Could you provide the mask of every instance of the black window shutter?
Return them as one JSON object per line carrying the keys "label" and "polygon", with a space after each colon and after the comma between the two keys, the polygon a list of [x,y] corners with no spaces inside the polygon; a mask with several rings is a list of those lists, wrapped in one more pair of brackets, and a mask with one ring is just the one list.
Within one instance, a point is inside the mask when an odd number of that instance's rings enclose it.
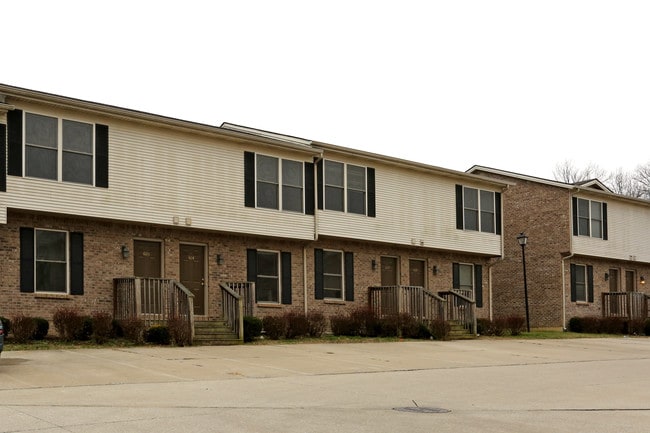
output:
{"label": "black window shutter", "polygon": [[84,295],[84,258],[83,235],[82,233],[75,232],[71,232],[69,236],[70,240],[70,293],[73,295]]}
{"label": "black window shutter", "polygon": [[314,195],[315,191],[314,176],[314,163],[305,163],[304,166],[305,190],[305,214],[310,215],[314,215],[315,209],[315,200]]}
{"label": "black window shutter", "polygon": [[476,307],[483,308],[483,303],[482,280],[482,265],[476,263],[474,266],[475,288],[474,286]]}
{"label": "black window shutter", "polygon": [[6,155],[6,125],[0,123],[0,192],[6,192],[6,178],[7,174]]}
{"label": "black window shutter", "polygon": [[587,266],[587,302],[594,302],[594,267],[592,266]]}
{"label": "black window shutter", "polygon": [[574,236],[578,236],[578,200],[576,197],[572,197],[572,203],[573,223],[573,234]]}
{"label": "black window shutter", "polygon": [[109,128],[107,125],[97,124],[95,126],[95,146],[96,150],[95,169],[95,186],[97,187],[108,188],[109,184]]}
{"label": "black window shutter", "polygon": [[315,299],[324,299],[324,286],[323,263],[323,249],[314,249],[314,256],[315,260],[314,264],[315,274]]}
{"label": "black window shutter", "polygon": [[353,252],[345,252],[344,254],[345,292],[345,301],[354,301],[354,267]]}
{"label": "black window shutter", "polygon": [[317,181],[316,185],[317,189],[317,208],[321,210],[323,209],[323,204],[324,200],[323,196],[324,180],[324,164],[322,159],[317,162]]}
{"label": "black window shutter", "polygon": [[460,287],[459,263],[453,263],[452,266],[452,288],[456,288],[456,289],[460,288]]}
{"label": "black window shutter", "polygon": [[281,280],[281,300],[282,304],[290,305],[292,303],[291,264],[291,252],[281,252],[281,273],[282,271]]}
{"label": "black window shutter", "polygon": [[602,229],[603,240],[608,240],[608,229],[607,208],[607,203],[603,203],[602,205],[603,231]]}
{"label": "black window shutter", "polygon": [[463,221],[464,221],[463,214],[463,185],[455,185],[456,197],[456,223],[457,229],[461,230],[464,228]]}
{"label": "black window shutter", "polygon": [[576,302],[577,298],[576,279],[576,267],[575,263],[570,265],[571,291],[571,302]]}
{"label": "black window shutter", "polygon": [[245,207],[255,207],[255,154],[252,152],[244,152],[244,161],[245,203]]}
{"label": "black window shutter", "polygon": [[7,112],[8,142],[8,174],[15,176],[22,176],[22,159],[23,141],[22,137],[23,125],[23,114],[22,110],[13,110]]}
{"label": "black window shutter", "polygon": [[495,213],[496,233],[497,235],[501,235],[502,231],[502,223],[501,200],[501,193],[497,192],[495,192]]}
{"label": "black window shutter", "polygon": [[28,228],[20,227],[20,292],[34,292],[34,230],[33,228]]}
{"label": "black window shutter", "polygon": [[368,204],[368,217],[376,217],[376,203],[375,180],[375,168],[367,168],[367,186],[368,192],[367,190]]}

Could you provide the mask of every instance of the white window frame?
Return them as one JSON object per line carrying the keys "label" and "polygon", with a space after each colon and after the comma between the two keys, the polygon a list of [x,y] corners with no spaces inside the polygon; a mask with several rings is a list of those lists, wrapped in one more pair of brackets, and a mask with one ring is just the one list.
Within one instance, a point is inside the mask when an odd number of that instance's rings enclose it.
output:
{"label": "white window frame", "polygon": [[274,254],[277,259],[277,275],[264,275],[259,273],[259,266],[257,266],[258,269],[256,277],[258,281],[260,277],[265,278],[275,278],[277,281],[277,301],[258,301],[257,304],[270,304],[275,305],[281,303],[282,289],[281,259],[281,255],[280,251],[270,250],[261,250],[257,249],[256,252],[256,260],[258,260],[260,254]]}
{"label": "white window frame", "polygon": [[[70,245],[69,232],[64,230],[59,230],[39,228],[34,228],[34,261],[33,265],[34,269],[34,293],[61,294],[70,294]],[[38,263],[63,263],[59,261],[43,260],[38,259],[38,232],[46,232],[65,233],[65,239],[65,291],[47,290],[40,290],[38,284]]]}
{"label": "white window frame", "polygon": [[[262,209],[276,210],[286,212],[298,213],[302,214],[305,210],[305,185],[304,162],[302,161],[262,154],[255,153],[255,208]],[[258,184],[261,182],[266,183],[271,183],[264,180],[260,180],[258,174],[258,160],[259,156],[276,160],[276,165],[278,176],[277,183],[273,184],[277,187],[278,207],[269,207],[259,206],[258,196],[259,192]],[[284,187],[297,188],[297,186],[288,184],[286,186],[283,181],[283,170],[285,161],[300,164],[301,168],[300,173],[301,171],[301,209],[300,211],[284,208],[284,202],[283,191]]]}
{"label": "white window frame", "polygon": [[[582,198],[577,198],[577,204],[576,209],[577,213],[576,217],[578,222],[578,236],[591,237],[597,239],[603,239],[604,230],[603,211],[603,206],[604,202]],[[580,220],[582,219],[588,221],[588,233],[583,233],[581,230]],[[581,202],[587,202],[588,215],[581,214],[580,211],[581,205],[580,207]],[[594,221],[598,221],[600,224],[600,231],[599,236],[594,236]],[[592,208],[596,204],[600,209],[600,218],[594,218]]]}
{"label": "white window frame", "polygon": [[[328,211],[339,212],[355,215],[368,216],[368,167],[361,165],[345,163],[345,162],[328,159],[323,161],[323,198],[324,202],[323,209]],[[334,185],[330,185],[327,183],[326,166],[328,162],[343,165],[343,175],[342,186]],[[342,189],[343,193],[343,197],[342,210],[328,208],[327,197],[326,191],[328,186]],[[363,169],[364,171],[364,189],[362,190],[349,187],[348,182],[348,171],[350,166]],[[364,201],[363,205],[364,211],[363,213],[353,212],[350,211],[349,198],[349,191],[363,191],[364,195]]]}
{"label": "white window frame", "polygon": [[[22,132],[23,142],[23,177],[36,179],[81,185],[95,186],[96,136],[95,124],[90,122],[71,118],[63,118],[33,111],[28,111],[23,113],[23,128]],[[44,147],[37,144],[31,144],[27,143],[27,122],[28,115],[33,115],[51,118],[57,120],[57,145],[56,149],[57,157],[57,179],[50,179],[42,177],[27,175],[28,164],[27,159],[27,151],[28,147],[37,148],[44,148]],[[68,150],[64,150],[63,145],[63,121],[75,122],[91,126],[92,142],[92,154]],[[63,180],[63,157],[64,153],[71,153],[91,156],[91,183],[78,182]],[[45,149],[56,150],[53,148],[45,148]]]}
{"label": "white window frame", "polygon": [[[589,285],[587,273],[588,266],[584,264],[575,264],[575,290],[576,298],[575,302],[584,303],[589,303]],[[582,285],[583,295],[581,298],[579,295],[579,287],[580,283]],[[582,283],[578,281],[578,276],[581,275],[583,279]]]}
{"label": "white window frame", "polygon": [[[323,298],[326,300],[334,300],[341,301],[345,299],[345,253],[341,250],[323,249]],[[337,274],[327,273],[325,269],[325,262],[326,264],[325,255],[327,253],[335,253],[339,254],[340,258],[341,274]],[[333,297],[327,296],[328,287],[326,286],[327,276],[339,276],[341,284],[341,293],[339,297]],[[335,289],[329,288],[330,291]]]}
{"label": "white window frame", "polygon": [[[496,195],[495,191],[485,190],[478,188],[463,186],[463,226],[465,230],[482,232],[495,234],[497,222],[496,217],[497,210],[496,207]],[[469,190],[476,191],[477,199],[477,207],[475,208],[468,207],[466,203],[467,191]],[[468,211],[475,212],[477,217],[477,225],[476,229],[472,228],[467,228],[466,212]],[[492,210],[484,210],[482,196],[481,198],[482,193],[487,193],[491,194]],[[492,227],[485,231],[483,220],[483,213],[489,213],[492,215]]]}

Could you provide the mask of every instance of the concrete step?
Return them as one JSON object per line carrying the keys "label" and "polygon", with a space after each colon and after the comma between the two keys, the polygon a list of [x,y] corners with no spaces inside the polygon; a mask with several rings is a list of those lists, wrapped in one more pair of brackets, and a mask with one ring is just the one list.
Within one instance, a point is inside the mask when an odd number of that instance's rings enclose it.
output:
{"label": "concrete step", "polygon": [[234,332],[221,320],[212,320],[208,321],[196,321],[194,327],[195,331],[194,344],[205,345],[231,345],[242,344],[244,341],[239,340]]}

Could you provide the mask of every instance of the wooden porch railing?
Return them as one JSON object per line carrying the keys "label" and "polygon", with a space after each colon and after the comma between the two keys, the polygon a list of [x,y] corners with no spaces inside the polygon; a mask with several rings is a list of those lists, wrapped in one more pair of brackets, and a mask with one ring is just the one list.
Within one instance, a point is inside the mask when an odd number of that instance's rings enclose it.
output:
{"label": "wooden porch railing", "polygon": [[239,339],[243,341],[244,335],[243,323],[244,313],[244,296],[235,292],[233,289],[226,284],[221,283],[220,285],[222,293],[222,315],[225,322],[236,335]]}
{"label": "wooden porch railing", "polygon": [[650,297],[644,293],[636,292],[602,292],[602,307],[603,317],[618,317],[636,320],[642,320],[648,318]]}
{"label": "wooden porch railing", "polygon": [[379,317],[383,317],[405,313],[422,321],[430,321],[442,318],[444,310],[444,299],[426,290],[419,286],[382,286],[380,287],[369,287],[368,291],[369,305],[370,309]]}
{"label": "wooden porch railing", "polygon": [[475,300],[467,296],[457,289],[451,289],[453,290],[438,292],[438,294],[446,301],[443,320],[450,321],[456,321],[462,324],[464,328],[471,332],[472,334],[476,334],[477,329],[476,306]]}
{"label": "wooden porch railing", "polygon": [[194,317],[193,294],[179,282],[171,279],[128,277],[114,279],[114,318],[118,320],[133,318],[142,319],[147,327],[157,324],[165,323],[171,319],[180,319],[189,327],[191,338],[194,339]]}
{"label": "wooden porch railing", "polygon": [[243,312],[244,316],[253,316],[254,314],[253,308],[254,304],[255,296],[255,282],[225,282],[224,285],[225,285],[237,294],[243,297],[244,307]]}

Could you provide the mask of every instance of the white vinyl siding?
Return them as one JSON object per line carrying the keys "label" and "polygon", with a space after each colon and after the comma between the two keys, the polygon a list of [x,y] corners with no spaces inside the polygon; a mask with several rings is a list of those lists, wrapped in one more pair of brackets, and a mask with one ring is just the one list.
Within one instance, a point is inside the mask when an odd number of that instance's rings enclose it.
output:
{"label": "white vinyl siding", "polygon": [[646,248],[650,243],[650,206],[638,204],[623,200],[619,201],[608,198],[607,202],[608,238],[607,242],[603,242],[601,238],[589,236],[573,236],[573,250],[576,254],[601,257],[622,260],[629,260],[643,262],[650,262],[650,251]]}
{"label": "white vinyl siding", "polygon": [[[29,210],[164,225],[175,225],[192,228],[310,240],[314,235],[314,216],[301,213],[244,207],[244,175],[241,143],[228,141],[222,138],[193,134],[155,126],[151,127],[113,118],[101,118],[78,113],[71,117],[83,122],[109,124],[109,188],[90,188],[86,185],[27,177],[7,176],[6,207]],[[278,149],[275,157],[300,162],[312,161],[312,154]],[[249,146],[251,151],[264,151],[269,149]],[[56,117],[39,106],[40,112]],[[26,104],[25,111],[33,109]]]}
{"label": "white vinyl siding", "polygon": [[[497,255],[501,255],[501,236],[491,233],[456,229],[455,185],[459,183],[471,185],[470,180],[462,177],[456,178],[437,174],[431,171],[418,170],[374,162],[375,174],[376,218],[366,218],[361,215],[347,213],[320,211],[318,217],[318,231],[319,235],[410,245]],[[353,165],[364,166],[368,162],[363,160],[351,158],[343,162]],[[476,185],[476,189],[489,189],[484,185]]]}

